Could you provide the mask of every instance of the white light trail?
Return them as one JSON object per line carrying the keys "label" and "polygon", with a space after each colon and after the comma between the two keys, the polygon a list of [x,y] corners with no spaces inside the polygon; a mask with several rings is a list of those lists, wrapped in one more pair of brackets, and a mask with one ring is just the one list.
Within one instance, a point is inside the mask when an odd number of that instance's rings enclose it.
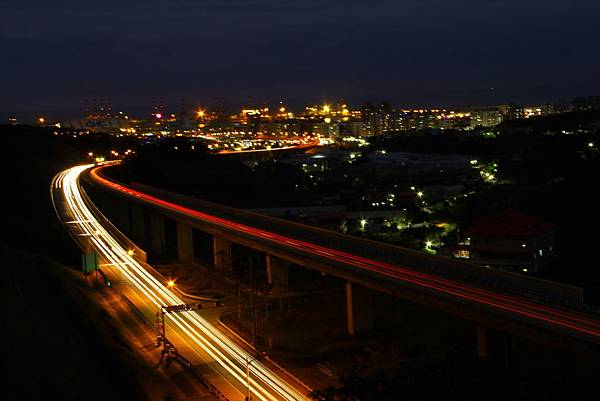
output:
{"label": "white light trail", "polygon": [[[251,377],[250,381],[253,398],[264,401],[291,400],[307,400],[309,399],[228,338],[197,313],[193,311],[183,313],[166,315],[173,330],[177,330],[183,339],[194,348],[200,348],[220,365],[229,375],[225,377],[237,388],[246,389],[246,361],[253,361],[250,365]],[[69,226],[76,227],[80,230],[79,234],[83,234],[102,258],[128,281],[138,294],[156,307],[178,305],[185,303],[171,292],[127,252],[103,227],[86,205],[78,182],[80,174],[93,165],[84,165],[71,168],[60,173],[54,178],[53,187],[62,190],[67,207],[72,217]]]}

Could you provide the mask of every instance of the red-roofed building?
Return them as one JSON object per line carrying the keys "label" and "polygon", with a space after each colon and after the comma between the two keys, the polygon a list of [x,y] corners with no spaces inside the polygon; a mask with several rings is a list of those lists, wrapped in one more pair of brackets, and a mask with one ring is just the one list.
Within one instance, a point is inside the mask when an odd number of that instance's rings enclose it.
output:
{"label": "red-roofed building", "polygon": [[536,272],[543,268],[549,257],[553,256],[554,240],[554,225],[512,209],[508,209],[496,213],[478,218],[469,226],[462,231],[459,241],[453,252],[454,257],[469,259],[476,263],[505,270],[521,272]]}

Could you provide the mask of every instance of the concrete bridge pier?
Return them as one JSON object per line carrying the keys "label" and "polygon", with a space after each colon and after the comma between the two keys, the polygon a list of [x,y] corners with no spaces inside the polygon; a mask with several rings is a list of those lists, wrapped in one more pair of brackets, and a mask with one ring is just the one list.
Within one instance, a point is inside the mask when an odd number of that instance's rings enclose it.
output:
{"label": "concrete bridge pier", "polygon": [[268,254],[266,256],[266,263],[268,282],[271,288],[271,295],[282,295],[286,293],[288,289],[288,272],[289,262]]}
{"label": "concrete bridge pier", "polygon": [[151,250],[154,255],[161,256],[165,255],[167,250],[166,243],[165,218],[162,215],[154,213],[151,213],[150,218],[150,240]]}
{"label": "concrete bridge pier", "polygon": [[231,241],[220,237],[213,236],[213,247],[214,263],[215,269],[220,270],[232,270],[232,248]]}
{"label": "concrete bridge pier", "polygon": [[93,191],[91,194],[87,194],[92,198],[94,203],[103,215],[109,219],[114,218],[111,198],[106,194],[102,192],[94,193]]}
{"label": "concrete bridge pier", "polygon": [[480,358],[488,358],[488,330],[484,325],[479,324],[476,329],[477,337],[477,353]]}
{"label": "concrete bridge pier", "polygon": [[177,234],[177,250],[178,260],[181,262],[192,262],[194,258],[192,227],[186,224],[178,222],[176,230]]}
{"label": "concrete bridge pier", "polygon": [[374,326],[374,296],[372,290],[353,283],[347,282],[346,285],[347,322],[348,328],[348,333],[352,335],[371,330]]}
{"label": "concrete bridge pier", "polygon": [[117,213],[119,225],[120,230],[125,233],[129,233],[131,229],[129,206],[127,202],[120,199],[117,203]]}
{"label": "concrete bridge pier", "polygon": [[144,211],[141,207],[135,206],[131,206],[131,215],[132,235],[134,242],[139,246],[143,248],[145,247],[146,239],[146,230],[145,215]]}

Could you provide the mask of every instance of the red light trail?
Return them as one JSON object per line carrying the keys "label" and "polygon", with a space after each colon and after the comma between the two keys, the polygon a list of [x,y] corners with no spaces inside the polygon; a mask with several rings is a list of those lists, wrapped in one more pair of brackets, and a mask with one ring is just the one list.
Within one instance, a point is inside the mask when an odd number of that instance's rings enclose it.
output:
{"label": "red light trail", "polygon": [[176,211],[192,218],[213,223],[226,228],[286,245],[292,248],[331,260],[349,265],[444,294],[456,297],[490,307],[499,312],[507,312],[536,321],[542,322],[578,333],[593,336],[596,341],[600,340],[600,321],[592,319],[584,315],[562,309],[528,301],[524,299],[488,290],[437,276],[359,256],[346,252],[295,239],[252,227],[195,210],[136,191],[102,177],[98,172],[107,165],[94,168],[91,172],[93,179],[103,185],[125,194],[172,211]]}

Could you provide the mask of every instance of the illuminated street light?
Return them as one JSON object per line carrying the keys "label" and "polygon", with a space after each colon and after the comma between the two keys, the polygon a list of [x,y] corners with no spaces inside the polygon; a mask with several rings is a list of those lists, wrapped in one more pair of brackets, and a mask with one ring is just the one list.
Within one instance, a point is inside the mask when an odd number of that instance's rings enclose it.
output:
{"label": "illuminated street light", "polygon": [[433,242],[431,240],[427,240],[425,243],[426,248],[431,248],[433,246]]}
{"label": "illuminated street light", "polygon": [[588,144],[588,148],[589,146],[590,148],[594,147],[594,143],[593,142],[589,142]]}
{"label": "illuminated street light", "polygon": [[40,117],[39,116],[38,121],[40,124],[44,124],[45,123],[45,119],[44,117]]}
{"label": "illuminated street light", "polygon": [[203,118],[205,115],[205,110],[199,109],[196,113],[198,118]]}
{"label": "illuminated street light", "polygon": [[361,229],[364,231],[366,224],[367,226],[368,221],[365,219],[361,219],[360,221]]}
{"label": "illuminated street light", "polygon": [[331,109],[331,107],[330,106],[326,104],[326,105],[323,106],[323,112],[325,113],[329,113]]}
{"label": "illuminated street light", "polygon": [[133,249],[129,249],[127,252],[128,255],[131,256],[134,254],[134,250]]}
{"label": "illuminated street light", "polygon": [[169,281],[168,279],[167,286],[170,287],[174,287],[175,285],[175,280],[171,279]]}
{"label": "illuminated street light", "polygon": [[421,198],[425,195],[424,194],[422,191],[418,191],[420,192],[417,192],[417,196],[420,198]]}

